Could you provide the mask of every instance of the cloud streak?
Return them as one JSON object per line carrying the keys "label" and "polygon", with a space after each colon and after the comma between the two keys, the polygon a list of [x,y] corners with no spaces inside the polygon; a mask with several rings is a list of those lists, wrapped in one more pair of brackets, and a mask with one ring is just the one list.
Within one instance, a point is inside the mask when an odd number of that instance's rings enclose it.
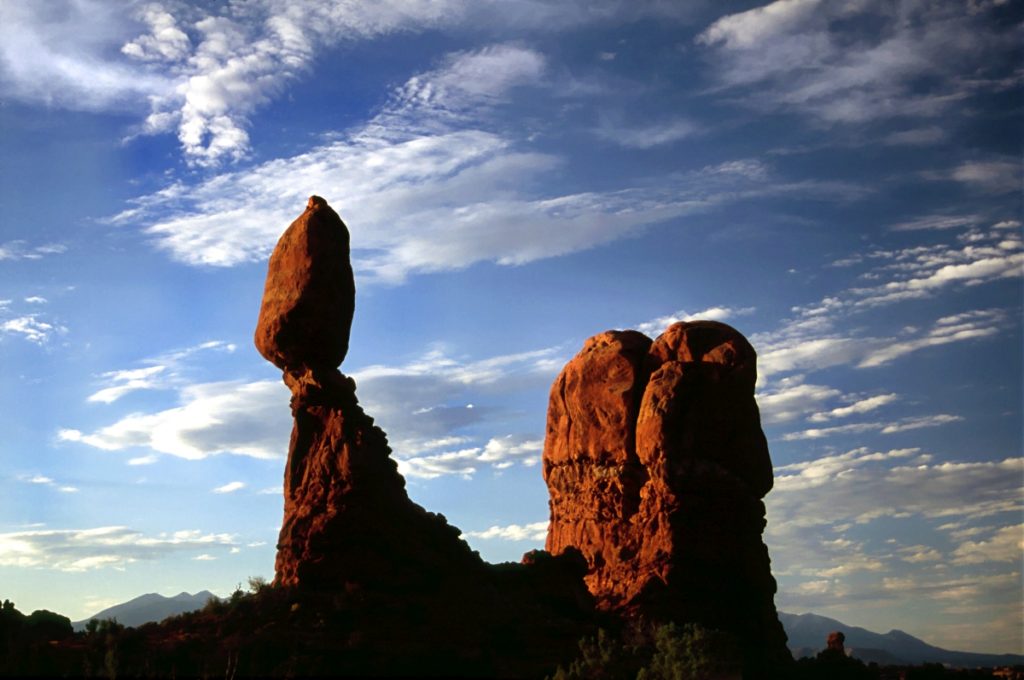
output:
{"label": "cloud streak", "polygon": [[503,526],[496,525],[481,531],[472,531],[464,532],[465,537],[487,540],[520,541],[531,541],[536,542],[546,540],[549,521],[541,521],[522,525],[514,524]]}
{"label": "cloud streak", "polygon": [[[149,450],[189,460],[200,460],[213,455],[232,454],[267,459],[282,458],[287,450],[287,434],[290,430],[291,419],[287,407],[288,391],[279,381],[238,382],[230,381],[189,385],[179,391],[180,406],[152,413],[134,413],[91,433],[84,433],[75,429],[62,429],[57,435],[61,441],[85,444],[106,451]],[[132,460],[149,462],[148,456]]]}
{"label": "cloud streak", "polygon": [[[856,3],[830,3],[817,0],[776,0],[766,5],[717,19],[696,38],[697,45],[707,49],[716,74],[716,89],[743,94],[742,102],[762,109],[798,111],[826,124],[856,124],[894,117],[936,117],[979,89],[995,91],[1006,88],[1005,80],[1016,68],[1011,58],[1014,30],[1003,30],[993,12],[994,3],[956,4],[923,4],[903,0],[893,3],[872,0]],[[940,84],[923,91],[915,85],[924,78]],[[906,136],[895,143],[920,143],[920,137]]]}
{"label": "cloud streak", "polygon": [[173,554],[231,548],[237,544],[232,534],[203,533],[197,530],[185,530],[151,536],[124,526],[106,526],[89,529],[44,529],[0,534],[0,566],[43,568],[66,572],[80,572],[111,568],[122,571],[131,562],[157,560]]}

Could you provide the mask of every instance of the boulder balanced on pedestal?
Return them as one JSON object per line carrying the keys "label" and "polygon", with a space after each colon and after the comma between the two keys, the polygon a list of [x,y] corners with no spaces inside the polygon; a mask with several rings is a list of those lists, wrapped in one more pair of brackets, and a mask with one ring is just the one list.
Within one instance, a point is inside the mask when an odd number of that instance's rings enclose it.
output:
{"label": "boulder balanced on pedestal", "polygon": [[322,197],[311,196],[304,213],[284,232],[271,256],[254,342],[263,356],[284,371],[284,380],[291,390],[294,421],[285,473],[285,508],[275,567],[277,584],[315,588],[339,588],[345,584],[384,585],[393,589],[436,586],[441,575],[466,579],[482,572],[482,563],[441,516],[426,512],[407,497],[404,480],[391,457],[386,435],[358,405],[354,381],[336,370],[346,356],[355,303],[355,286],[349,256],[349,234],[343,222]]}

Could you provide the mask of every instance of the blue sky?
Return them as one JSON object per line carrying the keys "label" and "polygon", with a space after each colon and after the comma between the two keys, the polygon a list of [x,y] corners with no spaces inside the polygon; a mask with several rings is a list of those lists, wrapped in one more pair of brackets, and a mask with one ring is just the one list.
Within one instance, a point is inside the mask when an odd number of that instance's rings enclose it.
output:
{"label": "blue sky", "polygon": [[287,389],[251,346],[267,255],[313,192],[326,198],[350,226],[359,296],[345,372],[354,376],[363,406],[385,428],[414,501],[446,515],[487,560],[513,560],[543,543],[548,497],[539,468],[549,384],[587,337],[610,328],[638,328],[654,336],[675,319],[716,317],[743,331],[759,351],[758,397],[776,471],[766,535],[783,611],[816,612],[879,631],[899,628],[953,649],[1022,652],[1022,438],[1021,3],[780,0],[770,3],[408,0],[371,3],[245,1],[207,3],[50,0],[0,4],[0,419],[0,592],[24,610],[46,607],[77,618],[145,592],[230,591],[249,576],[271,577],[290,419]]}

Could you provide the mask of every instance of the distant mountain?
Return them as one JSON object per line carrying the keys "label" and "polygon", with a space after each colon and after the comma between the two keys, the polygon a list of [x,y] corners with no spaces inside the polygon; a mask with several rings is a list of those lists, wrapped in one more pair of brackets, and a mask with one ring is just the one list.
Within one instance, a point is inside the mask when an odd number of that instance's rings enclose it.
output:
{"label": "distant mountain", "polygon": [[205,590],[192,594],[184,592],[172,597],[166,597],[156,593],[145,594],[129,601],[103,610],[81,621],[71,623],[75,631],[82,631],[90,619],[116,619],[118,623],[128,626],[136,627],[149,622],[158,622],[170,616],[202,608],[210,598],[217,597]]}
{"label": "distant mountain", "polygon": [[824,648],[828,634],[833,631],[842,631],[845,636],[845,644],[851,655],[866,662],[874,661],[880,664],[904,664],[941,663],[963,668],[1004,666],[1024,664],[1024,655],[1008,654],[992,654],[952,651],[933,646],[902,631],[894,630],[881,634],[811,613],[798,615],[779,612],[779,617],[789,638],[788,645],[796,657],[815,655]]}

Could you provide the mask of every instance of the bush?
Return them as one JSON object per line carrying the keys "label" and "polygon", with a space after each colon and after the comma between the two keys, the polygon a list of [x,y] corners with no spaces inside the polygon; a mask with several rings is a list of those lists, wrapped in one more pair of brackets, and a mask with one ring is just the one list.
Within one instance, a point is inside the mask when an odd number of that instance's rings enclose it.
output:
{"label": "bush", "polygon": [[734,638],[729,634],[690,623],[681,626],[671,623],[655,627],[636,622],[615,634],[602,629],[593,637],[585,638],[579,642],[580,655],[566,668],[559,666],[552,680],[616,680],[622,678],[635,678],[639,680],[699,680],[703,678],[741,677],[740,655]]}
{"label": "bush", "polygon": [[259,595],[271,587],[270,583],[262,576],[253,576],[248,578],[248,582],[249,592],[255,595]]}
{"label": "bush", "polygon": [[733,637],[720,631],[707,629],[696,624],[688,623],[681,627],[670,623],[655,630],[655,648],[649,664],[638,671],[637,680],[691,680],[737,676],[741,674],[740,654]]}

